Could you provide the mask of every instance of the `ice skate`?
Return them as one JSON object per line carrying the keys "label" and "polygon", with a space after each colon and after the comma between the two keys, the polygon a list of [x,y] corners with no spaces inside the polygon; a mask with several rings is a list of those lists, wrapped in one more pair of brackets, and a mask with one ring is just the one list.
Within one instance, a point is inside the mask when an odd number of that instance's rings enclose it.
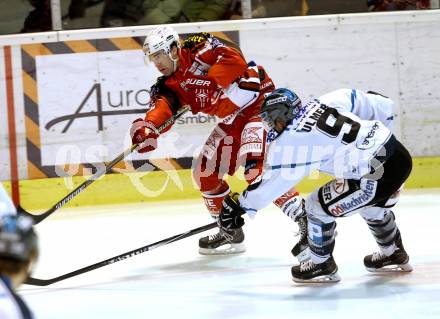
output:
{"label": "ice skate", "polygon": [[204,237],[200,238],[199,243],[199,253],[203,255],[221,255],[236,254],[245,252],[246,248],[243,242],[245,237],[241,227],[237,229],[230,230],[226,231],[221,229],[220,228],[218,233]]}
{"label": "ice skate", "polygon": [[375,252],[372,254],[364,257],[364,265],[368,271],[373,272],[411,272],[413,269],[409,262],[409,256],[404,249],[400,239],[397,244],[397,249],[392,255],[388,256],[385,255],[381,252]]}
{"label": "ice skate", "polygon": [[291,252],[293,256],[297,258],[300,263],[303,262],[307,261],[310,257],[310,251],[308,243],[307,232],[307,216],[303,215],[305,216],[300,217],[297,222],[298,224],[299,229],[298,234],[300,237],[298,241],[292,249]]}
{"label": "ice skate", "polygon": [[293,277],[293,281],[299,283],[329,283],[336,282],[340,281],[340,277],[337,273],[338,268],[332,256],[323,263],[316,264],[310,259],[297,265],[292,267],[291,272]]}

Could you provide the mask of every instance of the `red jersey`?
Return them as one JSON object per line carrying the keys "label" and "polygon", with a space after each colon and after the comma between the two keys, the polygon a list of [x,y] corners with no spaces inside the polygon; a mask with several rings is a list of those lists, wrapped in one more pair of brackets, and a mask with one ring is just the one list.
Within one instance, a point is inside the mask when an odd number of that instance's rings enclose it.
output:
{"label": "red jersey", "polygon": [[190,104],[192,91],[185,89],[187,79],[195,76],[206,75],[217,83],[217,91],[209,104],[202,109],[192,106],[191,110],[193,114],[200,112],[221,118],[232,117],[240,111],[250,115],[258,114],[261,104],[264,99],[263,93],[272,91],[274,87],[273,83],[266,73],[263,68],[252,63],[247,64],[240,51],[223,43],[218,39],[207,33],[201,33],[184,40],[179,55],[179,67],[173,74],[167,77],[160,77],[151,90],[151,98],[150,107],[144,119],[158,127],[176,113],[178,109],[184,105]]}

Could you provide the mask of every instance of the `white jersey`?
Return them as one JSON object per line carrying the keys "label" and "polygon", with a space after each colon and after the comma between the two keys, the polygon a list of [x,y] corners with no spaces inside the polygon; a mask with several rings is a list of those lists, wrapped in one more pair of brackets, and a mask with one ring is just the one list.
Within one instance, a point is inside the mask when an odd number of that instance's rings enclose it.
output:
{"label": "white jersey", "polygon": [[393,131],[393,122],[394,114],[393,116],[394,103],[392,100],[381,95],[366,93],[362,91],[353,89],[340,89],[331,92],[319,97],[319,101],[320,101],[328,106],[336,108],[341,108],[346,109],[348,105],[350,107],[349,111],[364,120],[378,120],[384,124],[391,131]]}
{"label": "white jersey", "polygon": [[10,198],[7,193],[2,184],[0,182],[0,217],[4,215],[15,215],[16,213],[16,209]]}
{"label": "white jersey", "polygon": [[357,97],[362,96],[352,103],[351,90],[339,90],[323,96],[324,104],[320,97],[310,102],[303,107],[289,126],[269,145],[262,178],[259,184],[250,186],[239,198],[240,205],[248,212],[255,211],[263,208],[293,187],[312,171],[316,169],[338,178],[353,179],[359,179],[371,171],[371,163],[375,161],[374,157],[392,135],[391,131],[379,120],[367,121],[349,111],[356,111],[361,115],[368,118],[378,113],[378,107],[367,98],[365,92],[355,91]]}
{"label": "white jersey", "polygon": [[14,293],[11,287],[10,287],[8,279],[4,277],[0,277],[0,319],[32,319],[33,317],[32,313],[20,297]]}

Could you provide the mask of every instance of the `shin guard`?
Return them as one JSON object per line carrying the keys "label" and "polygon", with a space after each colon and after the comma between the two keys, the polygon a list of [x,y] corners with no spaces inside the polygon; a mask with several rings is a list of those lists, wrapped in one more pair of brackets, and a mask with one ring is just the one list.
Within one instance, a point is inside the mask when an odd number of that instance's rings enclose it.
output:
{"label": "shin guard", "polygon": [[217,218],[219,215],[222,207],[222,203],[224,199],[230,192],[230,188],[228,186],[227,189],[221,193],[217,194],[214,194],[202,193],[202,196],[205,204],[209,212],[213,218]]}

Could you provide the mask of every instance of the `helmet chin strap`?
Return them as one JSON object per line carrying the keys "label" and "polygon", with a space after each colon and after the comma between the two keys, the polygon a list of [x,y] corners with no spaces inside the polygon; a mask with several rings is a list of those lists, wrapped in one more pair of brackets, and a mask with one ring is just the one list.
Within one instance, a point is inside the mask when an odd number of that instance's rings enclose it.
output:
{"label": "helmet chin strap", "polygon": [[179,60],[178,56],[175,60],[172,56],[171,49],[170,52],[169,51],[168,55],[173,62],[173,74],[177,69],[177,65],[178,67],[177,63]]}
{"label": "helmet chin strap", "polygon": [[177,69],[177,65],[178,59],[175,59],[171,58],[173,62],[173,71],[174,73]]}

